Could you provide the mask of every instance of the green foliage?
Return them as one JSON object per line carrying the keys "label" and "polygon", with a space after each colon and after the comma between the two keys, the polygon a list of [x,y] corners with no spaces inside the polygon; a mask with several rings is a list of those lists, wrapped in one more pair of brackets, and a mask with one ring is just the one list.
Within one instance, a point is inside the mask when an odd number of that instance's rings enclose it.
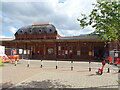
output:
{"label": "green foliage", "polygon": [[82,14],[82,17],[84,18],[80,19],[76,19],[80,22],[80,26],[83,28],[88,27],[86,26],[91,25],[94,29],[95,27],[95,31],[91,34],[98,34],[100,38],[101,36],[103,40],[109,41],[116,40],[120,39],[120,2],[118,1],[112,1],[114,2],[107,0],[109,1],[103,0],[100,3],[99,0],[96,4],[92,4],[94,5],[94,9],[92,11],[89,16],[87,16],[84,14]]}
{"label": "green foliage", "polygon": [[0,59],[0,66],[4,66],[4,63],[2,63],[2,59]]}
{"label": "green foliage", "polygon": [[117,84],[120,84],[120,80],[116,81],[119,83]]}

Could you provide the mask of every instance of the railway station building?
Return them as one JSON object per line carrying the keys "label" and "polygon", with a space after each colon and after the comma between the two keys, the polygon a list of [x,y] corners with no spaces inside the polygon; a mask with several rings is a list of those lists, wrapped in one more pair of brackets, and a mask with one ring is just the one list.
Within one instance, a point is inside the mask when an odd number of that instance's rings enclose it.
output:
{"label": "railway station building", "polygon": [[[1,44],[7,48],[21,49],[25,50],[29,50],[31,51],[30,58],[35,59],[42,59],[40,58],[49,59],[68,59],[85,60],[92,60],[100,58],[105,56],[108,52],[114,48],[115,44],[113,43],[111,43],[105,46],[105,41],[98,39],[98,37],[97,35],[93,35],[87,36],[89,35],[71,36],[66,36],[64,37],[59,35],[57,29],[56,31],[56,27],[52,24],[47,23],[45,24],[35,24],[23,27],[20,28],[15,34],[15,39],[9,40],[3,40]],[[119,49],[119,47],[116,47],[116,49]]]}

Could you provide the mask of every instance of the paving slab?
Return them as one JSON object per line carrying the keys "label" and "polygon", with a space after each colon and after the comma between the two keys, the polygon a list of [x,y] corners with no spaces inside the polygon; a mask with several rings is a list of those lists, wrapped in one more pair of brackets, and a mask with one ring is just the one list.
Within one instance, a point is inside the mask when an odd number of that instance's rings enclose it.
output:
{"label": "paving slab", "polygon": [[55,68],[56,64],[56,61],[43,61],[43,68],[40,68],[41,62],[40,60],[31,60],[30,63],[30,67],[27,67],[28,60],[22,60],[16,65],[18,66],[14,66],[14,64],[6,63],[4,67],[0,67],[2,70],[2,80],[3,88],[118,88],[118,72],[117,74],[118,69],[117,67],[110,65],[110,73],[107,73],[107,68],[108,65],[106,64],[103,75],[96,75],[96,70],[97,72],[98,68],[101,68],[101,63],[92,62],[91,65],[92,71],[88,71],[89,65],[89,63],[87,62],[74,62],[73,65],[73,71],[71,71],[71,63],[68,61],[59,61],[58,64],[58,69]]}

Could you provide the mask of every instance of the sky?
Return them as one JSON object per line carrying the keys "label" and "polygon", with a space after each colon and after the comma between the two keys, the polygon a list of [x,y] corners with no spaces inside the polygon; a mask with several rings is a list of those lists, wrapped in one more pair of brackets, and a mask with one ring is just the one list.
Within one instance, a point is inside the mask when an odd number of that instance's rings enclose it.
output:
{"label": "sky", "polygon": [[56,28],[58,32],[61,36],[77,36],[83,34],[88,34],[94,31],[94,29],[93,28],[89,26],[84,29],[81,28],[78,21],[77,22],[78,17],[79,19],[82,18],[81,15],[83,13],[87,15],[89,15],[93,8],[94,8],[92,4],[97,2],[95,1],[97,0],[1,0],[0,4],[0,22],[2,22],[2,24],[0,26],[0,37],[14,37],[15,32],[20,28],[24,26],[31,25],[34,23],[48,23],[53,24]]}

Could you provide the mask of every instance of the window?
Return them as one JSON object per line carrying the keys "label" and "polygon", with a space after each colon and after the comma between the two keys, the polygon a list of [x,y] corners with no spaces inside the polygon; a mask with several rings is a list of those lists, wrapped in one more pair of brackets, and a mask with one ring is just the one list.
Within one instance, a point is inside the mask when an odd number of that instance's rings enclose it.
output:
{"label": "window", "polygon": [[53,48],[48,48],[48,54],[53,54]]}
{"label": "window", "polygon": [[81,47],[81,55],[88,55],[89,51],[89,48],[87,47]]}
{"label": "window", "polygon": [[42,30],[39,30],[39,32],[42,32]]}
{"label": "window", "polygon": [[61,47],[61,50],[64,50],[65,48],[66,47]]}
{"label": "window", "polygon": [[69,50],[72,50],[74,48],[71,46],[69,46]]}
{"label": "window", "polygon": [[31,33],[32,31],[33,30],[28,31]]}
{"label": "window", "polygon": [[77,51],[77,55],[80,55],[80,51]]}
{"label": "window", "polygon": [[28,32],[23,33],[26,35],[27,33]]}
{"label": "window", "polygon": [[49,31],[52,32],[51,28]]}
{"label": "window", "polygon": [[24,31],[22,30],[19,32],[22,33]]}

